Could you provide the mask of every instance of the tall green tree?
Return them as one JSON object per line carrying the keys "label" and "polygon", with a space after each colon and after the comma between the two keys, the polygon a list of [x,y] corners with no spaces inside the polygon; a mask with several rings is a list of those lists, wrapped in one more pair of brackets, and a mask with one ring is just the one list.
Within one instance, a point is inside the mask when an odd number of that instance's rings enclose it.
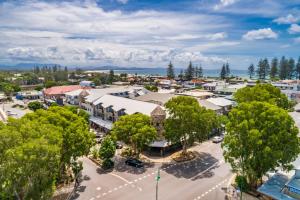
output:
{"label": "tall green tree", "polygon": [[224,80],[225,79],[226,79],[227,72],[226,71],[226,67],[223,63],[222,69],[221,67],[220,78]]}
{"label": "tall green tree", "polygon": [[248,73],[251,80],[255,74],[255,68],[253,64],[251,64],[248,68]]}
{"label": "tall green tree", "polygon": [[114,163],[111,160],[111,158],[113,158],[115,154],[116,148],[115,144],[113,140],[110,136],[106,136],[103,140],[101,144],[101,146],[99,150],[99,156],[103,161],[103,167],[105,168],[109,168],[111,165],[108,163]]}
{"label": "tall green tree", "polygon": [[170,62],[167,69],[167,77],[170,79],[174,79],[175,78],[174,67],[172,63]]}
{"label": "tall green tree", "polygon": [[183,69],[182,71],[181,69],[179,75],[178,73],[178,78],[183,79],[184,77]]}
{"label": "tall green tree", "polygon": [[110,69],[108,79],[108,83],[111,84],[114,80],[114,72],[115,71],[111,70]]}
{"label": "tall green tree", "polygon": [[288,61],[288,79],[293,79],[295,74],[295,68],[296,68],[295,64],[295,60],[292,58],[291,57]]}
{"label": "tall green tree", "polygon": [[254,101],[267,102],[271,104],[275,105],[284,109],[288,109],[290,108],[290,104],[288,99],[286,95],[282,93],[281,93],[280,89],[279,89],[274,86],[270,84],[258,84],[253,87],[245,87],[238,90],[234,95],[235,100],[239,103],[250,102]]}
{"label": "tall green tree", "polygon": [[278,60],[276,57],[272,59],[271,64],[270,77],[271,79],[275,79],[278,75]]}
{"label": "tall green tree", "polygon": [[93,143],[94,145],[93,134],[89,132],[88,124],[84,118],[73,112],[67,108],[56,106],[52,106],[47,110],[37,110],[36,112],[27,114],[23,118],[27,120],[36,121],[41,124],[50,124],[60,128],[63,140],[61,148],[60,167],[59,180],[65,173],[65,172],[70,166],[73,160],[77,160],[78,157],[88,154]]}
{"label": "tall green tree", "polygon": [[191,80],[193,78],[194,72],[194,68],[191,61],[190,60],[188,67],[185,72],[185,79],[187,80]]}
{"label": "tall green tree", "polygon": [[288,63],[287,59],[283,56],[280,61],[279,68],[279,76],[281,80],[287,79],[288,77]]}
{"label": "tall green tree", "polygon": [[260,60],[257,67],[257,74],[260,80],[264,80],[268,77],[267,76],[269,73],[270,68],[267,58],[263,59],[260,59]]}
{"label": "tall green tree", "polygon": [[155,128],[151,125],[151,121],[149,116],[143,114],[137,113],[138,114],[126,115],[125,115],[121,117],[115,122],[111,131],[112,135],[118,140],[122,141],[127,144],[130,145],[136,155],[140,155],[138,154],[148,145],[155,140],[157,136],[157,132]]}
{"label": "tall green tree", "polygon": [[240,104],[229,113],[229,122],[226,126],[226,135],[222,145],[225,160],[230,163],[234,171],[241,175],[246,177],[251,186],[256,187],[258,182],[262,182],[262,178],[269,170],[274,170],[278,167],[282,167],[284,169],[292,169],[291,162],[295,160],[300,152],[299,145],[298,130],[293,120],[286,111],[274,105],[269,104],[265,102],[252,102]]}
{"label": "tall green tree", "polygon": [[300,57],[299,55],[298,61],[296,67],[296,79],[300,80]]}
{"label": "tall green tree", "polygon": [[200,65],[198,69],[198,78],[202,78],[203,76],[203,69],[201,65]]}
{"label": "tall green tree", "polygon": [[60,153],[60,149],[62,142],[61,131],[58,127],[48,124],[41,123],[21,118],[23,119],[10,119],[6,125],[2,125],[0,132],[0,191],[0,199],[48,199],[51,197],[55,187],[56,178],[59,171]]}
{"label": "tall green tree", "polygon": [[229,78],[231,73],[228,61],[225,65],[226,78]]}
{"label": "tall green tree", "polygon": [[170,99],[165,105],[169,116],[166,120],[165,125],[165,135],[166,139],[174,143],[182,143],[183,150],[183,154],[185,154],[189,145],[190,145],[195,141],[201,142],[206,139],[208,135],[212,130],[212,129],[217,123],[217,117],[215,113],[211,110],[207,110],[203,107],[200,107],[198,102],[195,98],[184,96],[180,96]]}

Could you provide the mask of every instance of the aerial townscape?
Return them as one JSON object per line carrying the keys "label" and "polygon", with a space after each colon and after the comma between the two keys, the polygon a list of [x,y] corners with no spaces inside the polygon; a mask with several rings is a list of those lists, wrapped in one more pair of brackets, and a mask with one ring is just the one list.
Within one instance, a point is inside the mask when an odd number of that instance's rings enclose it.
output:
{"label": "aerial townscape", "polygon": [[254,0],[189,0],[78,0],[74,1],[42,0],[2,0],[0,4],[0,200],[201,200],[300,200],[300,1]]}

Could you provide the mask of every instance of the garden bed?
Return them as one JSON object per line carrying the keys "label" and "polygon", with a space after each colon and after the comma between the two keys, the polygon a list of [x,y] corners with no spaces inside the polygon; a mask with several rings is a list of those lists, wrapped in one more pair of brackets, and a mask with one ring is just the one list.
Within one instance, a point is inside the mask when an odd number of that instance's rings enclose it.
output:
{"label": "garden bed", "polygon": [[183,162],[190,161],[196,158],[196,154],[194,152],[190,151],[187,152],[183,154],[181,150],[180,152],[178,152],[174,153],[171,157],[174,161],[179,162]]}

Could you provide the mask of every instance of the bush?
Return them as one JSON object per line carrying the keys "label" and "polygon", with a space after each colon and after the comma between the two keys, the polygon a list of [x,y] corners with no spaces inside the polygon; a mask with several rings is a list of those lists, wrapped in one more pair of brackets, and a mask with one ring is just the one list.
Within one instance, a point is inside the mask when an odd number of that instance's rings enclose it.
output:
{"label": "bush", "polygon": [[126,157],[132,157],[133,155],[133,150],[131,148],[127,147],[124,149],[123,150],[121,153],[121,156]]}
{"label": "bush", "polygon": [[113,168],[114,164],[114,162],[110,159],[107,159],[103,160],[102,164],[102,168],[106,170],[109,169]]}
{"label": "bush", "polygon": [[157,92],[158,91],[158,87],[153,85],[146,85],[145,88],[146,89],[153,92]]}
{"label": "bush", "polygon": [[237,177],[236,175],[235,182],[236,184],[239,189],[243,192],[244,192],[248,191],[249,187],[249,185],[247,181],[247,178],[244,176],[238,175]]}
{"label": "bush", "polygon": [[35,111],[39,109],[42,109],[43,108],[43,104],[37,101],[32,101],[34,102],[30,102],[28,105],[28,108],[31,110]]}
{"label": "bush", "polygon": [[99,157],[98,151],[97,148],[93,148],[91,154],[92,152],[92,158],[94,159],[98,159]]}

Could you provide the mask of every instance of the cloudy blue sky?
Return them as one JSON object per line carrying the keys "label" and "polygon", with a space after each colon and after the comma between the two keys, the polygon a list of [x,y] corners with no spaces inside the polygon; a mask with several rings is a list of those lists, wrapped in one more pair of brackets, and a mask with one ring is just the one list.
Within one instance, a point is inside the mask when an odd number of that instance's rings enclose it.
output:
{"label": "cloudy blue sky", "polygon": [[300,0],[159,0],[92,0],[62,1],[56,0],[40,1],[36,0],[0,1],[0,64],[11,65],[18,63],[56,63],[69,66],[95,66],[112,65],[134,67],[165,67],[170,60],[177,67],[185,67],[190,60],[197,64],[202,64],[203,68],[212,69],[219,68],[223,63],[228,61],[233,69],[246,69],[251,62],[256,63],[259,58],[264,57],[284,56],[298,58],[300,54]]}

